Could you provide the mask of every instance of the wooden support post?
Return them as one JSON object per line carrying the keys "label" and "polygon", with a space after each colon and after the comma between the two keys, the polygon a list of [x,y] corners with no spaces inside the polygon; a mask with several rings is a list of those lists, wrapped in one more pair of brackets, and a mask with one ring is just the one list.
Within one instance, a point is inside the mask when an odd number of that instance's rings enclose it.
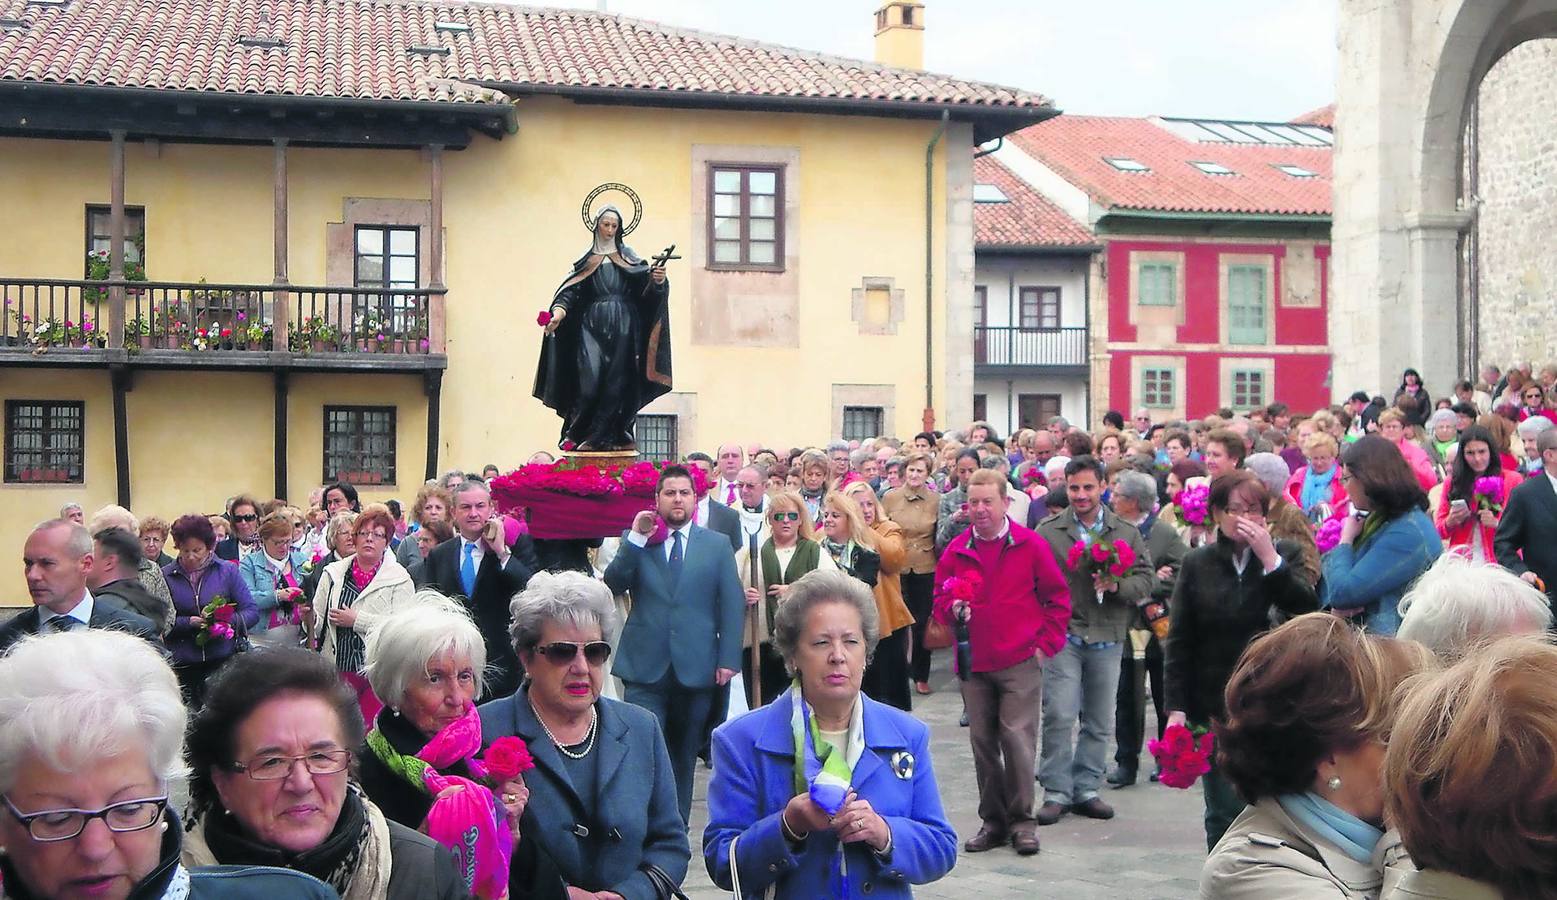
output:
{"label": "wooden support post", "polygon": [[132,387],[132,374],[126,366],[112,366],[109,373],[111,382],[116,473],[117,504],[128,509],[132,507],[126,395]]}
{"label": "wooden support post", "polygon": [[289,498],[288,489],[288,460],[289,442],[288,431],[289,379],[287,370],[279,368],[274,371],[274,431],[273,435],[274,457],[274,497]]}
{"label": "wooden support post", "polygon": [[[125,148],[126,132],[114,129],[111,133],[110,237],[109,282],[122,282],[124,278],[125,220]],[[110,347],[119,348],[124,346],[125,310],[125,289],[121,286],[113,286],[107,292],[109,306],[108,337]],[[101,309],[92,311],[97,318],[97,327],[101,327]],[[85,318],[87,310],[83,309],[80,314]]]}
{"label": "wooden support post", "polygon": [[[274,195],[273,236],[274,273],[273,280],[272,314],[273,351],[285,351],[289,349],[290,303],[288,264],[288,205],[287,140],[282,138],[274,139],[273,191]],[[274,496],[285,497],[284,492]]]}
{"label": "wooden support post", "polygon": [[427,397],[427,435],[425,480],[431,481],[438,476],[438,464],[440,437],[441,395],[442,369],[429,369],[424,372],[424,390]]}
{"label": "wooden support post", "polygon": [[430,215],[429,254],[430,276],[429,288],[438,292],[427,296],[429,353],[443,355],[446,351],[446,297],[444,292],[443,171],[443,146],[434,144],[427,147],[430,163]]}

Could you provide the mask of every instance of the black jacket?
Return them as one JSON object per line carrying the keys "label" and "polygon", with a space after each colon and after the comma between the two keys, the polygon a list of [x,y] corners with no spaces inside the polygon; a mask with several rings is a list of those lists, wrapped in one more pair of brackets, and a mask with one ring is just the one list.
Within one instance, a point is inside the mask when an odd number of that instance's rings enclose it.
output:
{"label": "black jacket", "polygon": [[[158,628],[152,621],[136,613],[113,598],[99,598],[94,595],[93,609],[88,624],[89,628],[110,628],[124,631],[145,639],[161,649],[161,644],[158,639]],[[0,627],[0,655],[23,637],[39,633],[41,617],[39,607],[35,606],[20,613]]]}
{"label": "black jacket", "polygon": [[1318,600],[1313,588],[1299,573],[1301,549],[1286,540],[1275,544],[1283,563],[1267,576],[1259,560],[1251,554],[1241,577],[1235,569],[1230,541],[1219,537],[1216,542],[1193,550],[1185,557],[1170,604],[1170,629],[1165,648],[1166,709],[1184,711],[1191,724],[1207,725],[1224,713],[1223,692],[1241,653],[1256,636],[1272,628],[1275,612],[1289,617],[1318,610]]}
{"label": "black jacket", "polygon": [[724,535],[730,539],[732,551],[739,552],[744,543],[744,534],[739,513],[715,500],[710,497],[708,521],[704,525],[707,529]]}
{"label": "black jacket", "polygon": [[1550,602],[1557,597],[1557,542],[1552,539],[1557,533],[1557,496],[1548,477],[1542,472],[1520,484],[1511,491],[1498,525],[1494,541],[1494,548],[1498,564],[1518,575],[1532,570],[1543,582]]}
{"label": "black jacket", "polygon": [[152,594],[139,582],[138,577],[128,577],[99,587],[93,591],[94,598],[110,598],[157,625],[170,619],[168,605]]}
{"label": "black jacket", "polygon": [[1156,515],[1141,524],[1154,573],[1164,566],[1170,567],[1174,573],[1168,578],[1157,578],[1152,594],[1153,600],[1168,600],[1172,595],[1189,549],[1176,529],[1169,523],[1163,523]]}
{"label": "black jacket", "polygon": [[[511,553],[506,564],[500,567],[495,554],[486,551],[479,567],[472,596],[465,596],[460,576],[462,541],[457,536],[430,550],[414,578],[417,588],[432,587],[451,597],[463,599],[484,638],[488,657],[488,675],[484,700],[509,696],[517,690],[522,674],[510,637],[510,604],[513,596],[524,589],[533,573],[517,552]],[[533,545],[530,550],[533,559]]]}

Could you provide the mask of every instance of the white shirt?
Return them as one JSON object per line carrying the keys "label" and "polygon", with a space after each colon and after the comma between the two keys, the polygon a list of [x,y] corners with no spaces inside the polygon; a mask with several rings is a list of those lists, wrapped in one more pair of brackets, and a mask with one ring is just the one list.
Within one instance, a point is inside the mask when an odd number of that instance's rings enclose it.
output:
{"label": "white shirt", "polygon": [[[739,508],[741,504],[739,493],[739,484],[733,481],[727,481],[722,476],[717,480],[711,496],[716,497],[718,502],[733,508]],[[732,496],[730,492],[733,487],[733,501],[726,502],[726,498]]]}
{"label": "white shirt", "polygon": [[89,590],[84,589],[82,598],[75,607],[62,616],[54,613],[46,607],[40,607],[39,634],[47,634],[51,632],[50,623],[57,618],[70,618],[80,622],[83,628],[89,625],[94,606],[94,599]]}
{"label": "white shirt", "polygon": [[[690,542],[690,529],[693,523],[689,522],[678,529],[670,529],[663,544],[663,554],[668,562],[675,544],[674,535],[678,533],[682,535],[683,565],[685,561]],[[628,541],[638,547],[646,547],[648,542],[648,536],[634,530],[629,530],[627,534]]]}
{"label": "white shirt", "polygon": [[711,494],[708,494],[699,499],[695,507],[693,520],[697,524],[703,527],[707,527],[709,515],[709,506]]}
{"label": "white shirt", "polygon": [[459,539],[461,540],[460,556],[456,568],[462,571],[467,547],[473,548],[470,553],[473,564],[474,571],[479,573],[485,553],[484,541],[469,541],[461,535]]}

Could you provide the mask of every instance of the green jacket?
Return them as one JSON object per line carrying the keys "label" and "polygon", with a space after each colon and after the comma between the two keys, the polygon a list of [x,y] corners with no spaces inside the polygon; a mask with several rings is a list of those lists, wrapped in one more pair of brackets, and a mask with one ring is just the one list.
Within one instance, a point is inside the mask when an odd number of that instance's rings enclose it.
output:
{"label": "green jacket", "polygon": [[1122,520],[1106,507],[1100,511],[1104,524],[1098,538],[1108,541],[1124,541],[1135,552],[1135,562],[1120,580],[1117,591],[1103,593],[1101,602],[1093,586],[1092,568],[1085,562],[1073,571],[1067,565],[1067,558],[1073,545],[1082,538],[1082,529],[1069,508],[1049,516],[1039,523],[1037,531],[1048,543],[1065,577],[1071,593],[1072,612],[1068,633],[1090,643],[1123,641],[1130,627],[1138,621],[1138,607],[1150,599],[1156,582],[1152,560],[1138,528]]}

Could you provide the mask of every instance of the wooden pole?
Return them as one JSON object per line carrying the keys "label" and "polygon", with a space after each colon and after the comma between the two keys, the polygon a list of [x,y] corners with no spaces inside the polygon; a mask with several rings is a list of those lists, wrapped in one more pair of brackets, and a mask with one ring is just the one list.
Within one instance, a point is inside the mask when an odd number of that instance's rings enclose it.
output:
{"label": "wooden pole", "polygon": [[750,586],[758,591],[758,601],[756,605],[748,607],[747,630],[750,637],[750,663],[751,677],[747,686],[750,709],[757,709],[761,704],[760,686],[761,682],[760,660],[761,660],[758,623],[757,616],[764,614],[766,598],[762,594],[762,589],[759,576],[760,556],[757,541],[758,534],[748,534],[748,569]]}
{"label": "wooden pole", "polygon": [[[272,320],[273,350],[289,350],[290,312],[288,228],[288,212],[289,208],[287,142],[283,137],[274,140],[273,190],[273,266]],[[278,479],[285,476],[283,469],[278,469]],[[284,492],[275,494],[284,498]]]}
{"label": "wooden pole", "polygon": [[[126,131],[114,130],[111,134],[111,190],[109,268],[108,278],[110,282],[122,282],[125,276],[124,259],[125,231],[125,183],[126,173],[125,150]],[[109,287],[107,294],[109,303],[108,347],[118,348],[123,346],[125,319],[125,289],[121,286]],[[101,309],[92,311],[98,320],[97,327],[101,327]],[[84,303],[80,316],[85,317]]]}

